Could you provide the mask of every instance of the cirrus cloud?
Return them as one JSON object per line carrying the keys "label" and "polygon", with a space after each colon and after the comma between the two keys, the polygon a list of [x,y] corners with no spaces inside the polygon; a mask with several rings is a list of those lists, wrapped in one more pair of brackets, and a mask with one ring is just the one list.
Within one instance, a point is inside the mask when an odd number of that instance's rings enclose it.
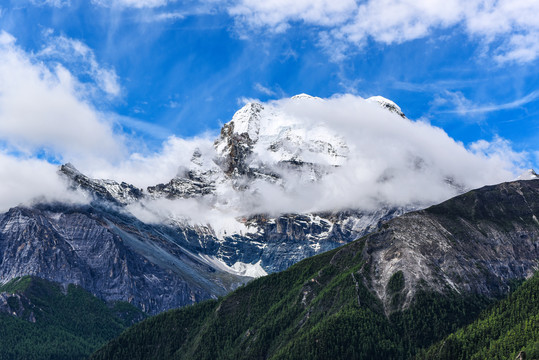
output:
{"label": "cirrus cloud", "polygon": [[[272,0],[263,2],[252,0],[238,0],[229,5],[228,11],[239,23],[254,28],[262,27],[278,32],[284,31],[291,26],[298,23],[322,28],[322,42],[332,47],[344,44],[355,46],[363,46],[369,39],[386,44],[400,43],[425,37],[440,29],[451,31],[456,27],[468,34],[471,39],[476,39],[486,46],[498,62],[528,62],[539,58],[539,24],[534,17],[539,11],[539,1],[517,0],[483,1],[479,0],[376,0],[356,1],[348,0],[339,2],[324,0],[298,1],[294,0]],[[328,36],[332,41],[328,43]]]}

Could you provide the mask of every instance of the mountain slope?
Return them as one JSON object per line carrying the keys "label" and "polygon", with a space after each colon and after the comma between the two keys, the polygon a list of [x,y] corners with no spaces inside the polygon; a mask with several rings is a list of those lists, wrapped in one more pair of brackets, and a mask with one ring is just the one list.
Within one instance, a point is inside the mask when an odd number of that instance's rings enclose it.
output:
{"label": "mountain slope", "polygon": [[539,180],[508,183],[478,189],[423,211],[408,214],[388,222],[378,231],[348,245],[302,261],[283,272],[255,280],[222,299],[159,315],[133,327],[95,354],[93,359],[154,358],[197,359],[248,359],[263,358],[278,359],[371,358],[376,357],[402,359],[410,357],[417,349],[428,346],[471,320],[494,299],[506,295],[514,282],[531,275],[535,270],[539,256],[539,226],[535,216],[539,211]]}
{"label": "mountain slope", "polygon": [[446,359],[450,360],[465,359],[475,360],[484,359],[514,359],[520,351],[524,351],[529,359],[539,359],[539,273],[534,276],[528,280],[511,295],[490,309],[482,313],[476,321],[468,326],[453,333],[440,342],[420,354],[417,359]]}
{"label": "mountain slope", "polygon": [[[425,147],[406,144],[406,154],[380,158],[372,139],[364,134],[360,125],[367,126],[371,117],[376,119],[377,128],[391,128],[389,136],[395,146],[400,140],[399,129],[410,129],[418,126],[406,118],[398,106],[385,98],[358,99],[358,107],[350,113],[335,103],[303,94],[280,103],[248,103],[224,126],[216,140],[196,142],[200,147],[185,150],[175,176],[143,188],[117,180],[94,179],[80,172],[71,164],[60,166],[59,174],[76,201],[72,203],[41,203],[15,207],[0,215],[0,283],[29,274],[65,284],[78,284],[106,301],[126,300],[150,314],[224,295],[253,278],[283,270],[303,259],[338,247],[378,229],[384,221],[456,194],[482,179],[425,151]],[[384,288],[397,263],[423,260],[393,257],[390,267],[380,269],[382,278],[368,285],[382,299],[386,312],[390,310]],[[412,284],[417,279],[406,273],[405,284]],[[402,297],[407,305],[414,294],[405,292]],[[367,265],[380,262],[375,251]],[[331,121],[316,114],[331,111]],[[385,248],[383,256],[391,256],[393,250]],[[420,127],[414,130],[420,138]]]}
{"label": "mountain slope", "polygon": [[536,269],[539,256],[539,180],[507,182],[474,190],[427,209],[407,214],[395,219],[368,238],[364,254],[368,269],[369,287],[382,299],[386,311],[390,310],[392,300],[387,291],[390,277],[400,270],[404,275],[404,287],[402,293],[402,305],[406,306],[413,298],[415,291],[423,286],[442,292],[449,289],[459,292],[471,292],[493,297],[506,294],[512,281],[529,277]]}
{"label": "mountain slope", "polygon": [[144,318],[144,314],[136,308],[126,303],[117,303],[109,306],[80,287],[70,285],[64,288],[57,284],[34,277],[15,278],[0,288],[0,359],[82,359],[104,343],[120,333],[128,326]]}
{"label": "mountain slope", "polygon": [[25,275],[33,275],[63,284],[77,284],[107,301],[128,301],[148,313],[154,313],[222,295],[251,278],[238,276],[211,266],[206,260],[190,253],[173,240],[189,238],[193,242],[203,241],[195,235],[157,226],[149,226],[128,215],[120,213],[112,208],[97,205],[80,207],[59,204],[35,206],[31,208],[17,207],[0,216],[0,252],[1,256],[0,279],[4,282]]}

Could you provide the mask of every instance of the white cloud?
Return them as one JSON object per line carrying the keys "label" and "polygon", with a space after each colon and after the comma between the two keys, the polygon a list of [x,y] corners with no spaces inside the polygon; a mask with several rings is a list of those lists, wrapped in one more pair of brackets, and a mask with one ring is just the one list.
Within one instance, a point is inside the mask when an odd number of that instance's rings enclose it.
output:
{"label": "white cloud", "polygon": [[47,43],[39,52],[37,56],[42,59],[59,59],[63,65],[71,64],[74,71],[79,74],[84,74],[89,76],[94,80],[98,87],[108,95],[113,96],[120,96],[121,88],[118,81],[118,77],[114,69],[108,69],[99,65],[96,59],[94,52],[86,45],[80,41],[62,36],[52,36],[49,31],[47,39]]}
{"label": "white cloud", "polygon": [[[66,50],[59,47],[49,47],[41,53],[37,54],[28,53],[17,46],[15,37],[3,30],[0,34],[0,170],[0,212],[20,204],[29,205],[35,201],[87,202],[81,194],[75,194],[68,190],[65,181],[57,173],[58,167],[54,162],[58,161],[65,162],[69,161],[79,164],[83,167],[95,167],[124,159],[126,154],[123,135],[116,134],[111,123],[85,99],[88,93],[96,84],[81,84],[75,76],[62,65],[43,61],[47,52],[57,51],[64,55]],[[59,42],[65,42],[65,46],[85,59],[90,59],[91,67],[95,73],[99,75],[99,68],[90,49],[81,43],[60,37]]]}
{"label": "white cloud", "polygon": [[118,163],[101,163],[97,166],[90,164],[80,167],[80,170],[96,178],[104,178],[127,182],[143,188],[161,183],[166,183],[178,174],[179,169],[190,165],[193,152],[198,149],[205,154],[209,154],[213,148],[213,138],[208,135],[195,138],[183,139],[172,136],[164,142],[160,151],[146,155],[138,153],[133,153],[126,159]]}
{"label": "white cloud", "polygon": [[335,58],[339,60],[339,53],[343,53],[343,46],[357,45],[361,46],[369,39],[388,44],[399,43],[429,36],[434,30],[441,29],[449,30],[456,25],[471,37],[479,40],[490,48],[497,61],[502,62],[512,61],[521,62],[533,61],[539,57],[539,23],[536,19],[536,15],[539,11],[539,0],[503,0],[497,1],[469,0],[370,0],[358,2],[354,1],[304,0],[272,0],[266,1],[236,0],[229,7],[229,13],[237,18],[238,22],[253,27],[265,27],[277,32],[284,31],[295,23],[299,23],[326,28],[320,41],[331,52],[336,45],[339,49]]}
{"label": "white cloud", "polygon": [[31,0],[32,3],[39,6],[43,6],[44,5],[56,7],[60,8],[65,6],[69,6],[72,2],[69,0]]}
{"label": "white cloud", "polygon": [[50,68],[44,62],[37,62],[33,56],[25,52],[16,45],[14,37],[3,31],[0,35],[0,137],[5,149],[29,154],[42,152],[53,158],[82,162],[98,158],[112,160],[120,158],[124,151],[121,137],[115,135],[110,124],[88,103],[84,100],[79,92],[81,85],[75,77],[65,68],[58,64]]}
{"label": "white cloud", "polygon": [[430,204],[447,199],[458,192],[448,182],[469,188],[511,180],[517,176],[525,164],[527,154],[514,152],[507,141],[497,138],[491,142],[483,141],[473,144],[468,150],[463,144],[456,142],[441,129],[420,121],[405,119],[351,94],[321,101],[278,101],[265,105],[268,113],[282,114],[302,122],[307,128],[307,133],[314,131],[320,125],[325,126],[345,138],[350,150],[347,163],[319,182],[305,183],[292,174],[287,175],[287,185],[283,188],[260,182],[256,192],[261,198],[243,199],[239,204],[253,204],[255,212],[264,212],[328,210],[338,208],[371,208],[384,203],[393,205]]}
{"label": "white cloud", "polygon": [[[479,105],[475,104],[464,96],[461,92],[453,92],[445,90],[442,94],[437,95],[431,104],[432,108],[438,113],[457,113],[461,115],[469,115],[480,114],[518,108],[536,100],[539,98],[539,91],[534,91],[522,97],[509,102],[497,104],[483,104]],[[450,106],[452,110],[435,110],[441,108],[446,108]]]}
{"label": "white cloud", "polygon": [[257,83],[254,85],[254,89],[259,92],[268,96],[273,96],[277,94],[272,90],[271,89],[266,87],[259,83]]}
{"label": "white cloud", "polygon": [[526,168],[528,164],[528,157],[526,153],[520,153],[513,150],[509,141],[500,137],[496,137],[490,142],[483,140],[478,140],[470,145],[470,150],[475,154],[487,160],[501,163],[505,162],[514,164],[518,166],[519,170]]}
{"label": "white cloud", "polygon": [[327,0],[320,0],[316,1],[306,0],[302,0],[288,1],[284,0],[269,1],[243,0],[230,7],[229,11],[231,15],[240,17],[244,21],[254,26],[258,26],[262,25],[271,27],[276,31],[282,31],[288,29],[288,22],[301,20],[310,23],[325,25],[334,25],[346,21],[348,17],[347,13],[355,9],[356,5],[354,0],[345,0],[341,1]]}
{"label": "white cloud", "polygon": [[19,205],[30,205],[36,201],[60,201],[68,203],[83,203],[87,201],[79,192],[78,194],[67,190],[67,184],[57,175],[57,166],[52,165],[43,160],[33,159],[16,158],[0,151],[0,185],[0,212],[5,212],[10,208]]}
{"label": "white cloud", "polygon": [[92,0],[92,2],[101,6],[114,7],[139,8],[137,9],[146,8],[153,8],[162,7],[172,1],[169,0]]}
{"label": "white cloud", "polygon": [[149,21],[169,21],[180,20],[184,19],[187,15],[186,13],[176,11],[178,12],[169,12],[161,13],[157,14],[152,17],[150,17]]}

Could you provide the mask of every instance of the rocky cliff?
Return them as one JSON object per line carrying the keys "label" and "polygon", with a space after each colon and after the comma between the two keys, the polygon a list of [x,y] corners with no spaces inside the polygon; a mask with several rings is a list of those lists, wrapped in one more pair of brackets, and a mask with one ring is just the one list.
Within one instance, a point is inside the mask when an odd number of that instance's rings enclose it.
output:
{"label": "rocky cliff", "polygon": [[20,276],[32,275],[62,284],[77,284],[103,299],[110,301],[126,300],[149,313],[155,313],[170,308],[182,306],[224,294],[248,280],[249,278],[231,274],[214,267],[202,258],[181,247],[174,239],[189,237],[187,233],[176,234],[172,229],[147,226],[131,216],[125,216],[113,210],[96,206],[76,207],[61,205],[44,205],[31,208],[14,208],[0,216],[0,279],[3,283]]}
{"label": "rocky cliff", "polygon": [[[513,281],[528,278],[539,269],[539,180],[509,182],[477,189],[424,210],[406,214],[387,223],[378,231],[366,237],[363,251],[365,283],[382,301],[387,312],[397,308],[407,307],[413,299],[416,292],[421,289],[433,289],[440,292],[453,290],[459,293],[473,293],[495,298],[507,293]],[[391,280],[397,274],[403,274],[402,289],[398,289],[400,300],[396,301],[390,287]]]}
{"label": "rocky cliff", "polygon": [[[182,166],[170,181],[142,188],[120,181],[92,178],[80,172],[71,164],[61,165],[59,172],[67,181],[71,190],[86,195],[87,205],[49,204],[14,208],[0,216],[0,282],[6,282],[17,276],[34,275],[62,283],[75,283],[106,300],[126,300],[151,313],[222,295],[251,278],[283,270],[303,259],[338,247],[378,229],[384,221],[430,204],[425,202],[392,203],[375,193],[365,198],[369,205],[322,207],[318,210],[281,211],[281,202],[288,202],[291,209],[305,209],[288,200],[297,192],[310,187],[309,200],[318,196],[312,184],[321,184],[347,164],[351,149],[344,137],[323,124],[305,124],[309,122],[257,103],[248,103],[223,128],[210,149],[193,151],[189,164]],[[402,122],[405,115],[395,103],[380,97],[367,99],[373,109]],[[445,176],[439,178],[443,189],[455,194],[463,191],[463,187]],[[291,103],[304,101],[311,105],[324,100],[302,94],[291,99]],[[397,181],[398,177],[392,169],[383,170],[378,182]],[[425,171],[425,163],[412,153],[412,171]],[[384,284],[393,268],[381,270],[380,283]],[[192,208],[202,215],[198,221],[189,217]],[[279,209],[268,207],[268,203],[277,203]],[[392,262],[400,263],[406,261],[396,257]],[[373,256],[373,262],[383,261]],[[374,289],[383,293],[384,287]],[[274,192],[280,196],[273,200]],[[214,222],[207,219],[212,214]]]}

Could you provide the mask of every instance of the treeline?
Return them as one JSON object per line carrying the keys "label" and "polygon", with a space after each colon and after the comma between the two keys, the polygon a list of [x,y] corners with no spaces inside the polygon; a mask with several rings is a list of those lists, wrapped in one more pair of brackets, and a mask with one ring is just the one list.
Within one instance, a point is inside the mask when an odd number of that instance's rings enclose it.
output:
{"label": "treeline", "polygon": [[462,360],[483,359],[514,359],[520,351],[525,351],[528,359],[539,359],[539,274],[536,274],[509,296],[485,312],[474,322],[468,326],[453,333],[435,345],[419,354],[418,359]]}
{"label": "treeline", "polygon": [[[363,284],[362,278],[366,273],[361,255],[363,243],[359,241],[348,246],[302,261],[283,272],[258,279],[217,301],[210,301],[159,315],[134,326],[93,355],[92,360],[103,359],[283,359],[411,359],[421,347],[429,346],[474,319],[489,303],[486,299],[475,297],[466,297],[449,293],[444,296],[425,292],[419,294],[410,308],[387,317],[382,305]],[[404,278],[397,273],[390,290],[392,295],[399,295],[404,289]]]}
{"label": "treeline", "polygon": [[117,336],[130,325],[145,316],[141,311],[126,303],[121,303],[110,306],[78,286],[70,285],[65,289],[55,283],[33,277],[25,277],[16,279],[1,287],[0,291],[7,296],[7,302],[14,306],[17,316],[0,312],[0,360],[9,359],[83,359],[109,340]]}

